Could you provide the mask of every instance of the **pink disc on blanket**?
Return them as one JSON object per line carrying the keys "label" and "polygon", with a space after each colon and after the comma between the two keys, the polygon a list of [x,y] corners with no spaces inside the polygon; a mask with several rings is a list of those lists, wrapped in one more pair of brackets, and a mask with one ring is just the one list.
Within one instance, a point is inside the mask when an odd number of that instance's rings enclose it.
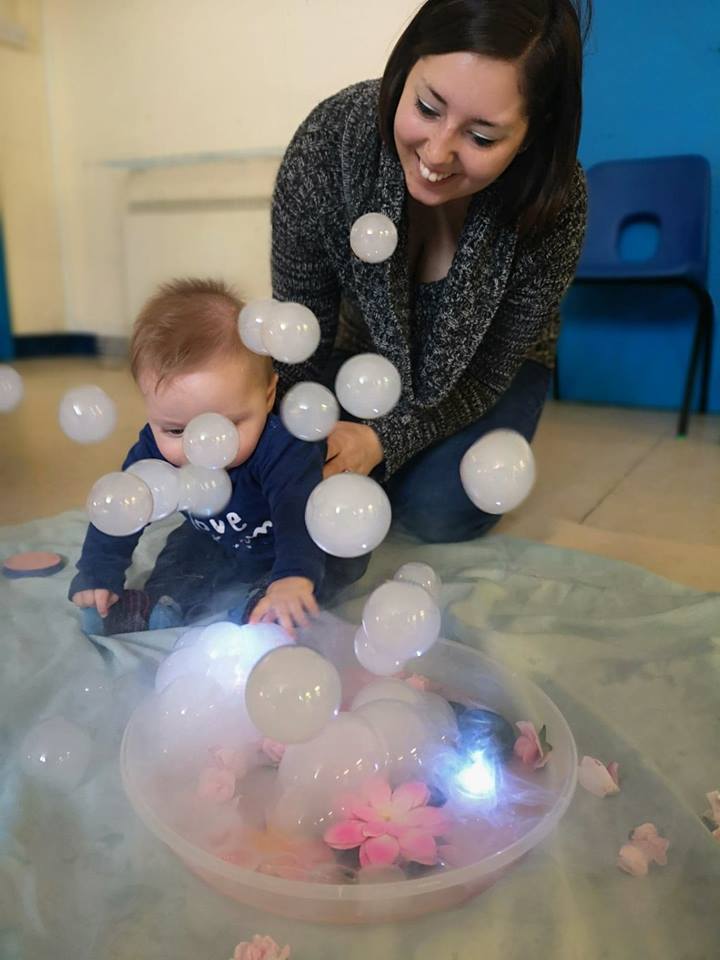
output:
{"label": "pink disc on blanket", "polygon": [[49,576],[60,571],[66,565],[66,558],[58,554],[50,552],[26,552],[16,554],[9,557],[3,562],[2,571],[5,576],[11,578],[36,577]]}

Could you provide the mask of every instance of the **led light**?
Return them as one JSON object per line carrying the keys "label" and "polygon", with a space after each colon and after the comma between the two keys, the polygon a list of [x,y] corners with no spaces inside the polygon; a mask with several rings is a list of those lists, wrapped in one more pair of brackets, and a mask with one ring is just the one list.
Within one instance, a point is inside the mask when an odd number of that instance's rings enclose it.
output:
{"label": "led light", "polygon": [[463,793],[479,799],[489,799],[495,796],[496,784],[495,768],[491,761],[488,761],[482,752],[476,752],[471,755],[471,762],[460,770],[456,776],[457,785]]}

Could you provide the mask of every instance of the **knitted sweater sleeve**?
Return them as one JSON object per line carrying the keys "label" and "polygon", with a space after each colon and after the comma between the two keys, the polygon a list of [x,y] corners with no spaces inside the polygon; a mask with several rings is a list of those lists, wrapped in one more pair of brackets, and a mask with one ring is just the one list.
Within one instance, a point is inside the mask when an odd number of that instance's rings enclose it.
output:
{"label": "knitted sweater sleeve", "polygon": [[535,249],[518,252],[514,271],[502,302],[480,345],[453,389],[434,408],[420,408],[404,399],[386,416],[367,422],[376,430],[384,450],[384,479],[390,477],[412,457],[436,442],[457,433],[486,413],[507,389],[529,351],[556,317],[561,299],[572,281],[581,250],[586,220],[586,187],[582,171],[578,168],[569,203],[561,213],[551,231]]}

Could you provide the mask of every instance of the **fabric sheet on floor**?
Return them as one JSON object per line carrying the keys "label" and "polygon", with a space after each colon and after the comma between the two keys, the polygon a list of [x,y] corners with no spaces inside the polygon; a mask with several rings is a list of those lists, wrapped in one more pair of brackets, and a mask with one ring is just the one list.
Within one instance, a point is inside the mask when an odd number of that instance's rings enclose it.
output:
{"label": "fabric sheet on floor", "polygon": [[[0,558],[21,550],[53,550],[70,558],[65,571],[46,579],[10,580],[0,577],[0,762],[0,957],[9,960],[227,960],[237,942],[262,932],[292,946],[294,960],[452,960],[552,958],[556,960],[708,960],[717,956],[720,942],[720,846],[700,820],[707,792],[720,787],[720,595],[698,593],[621,562],[501,536],[456,545],[425,545],[393,535],[375,554],[365,578],[351,588],[333,612],[359,623],[364,597],[404,561],[428,561],[443,579],[443,635],[474,647],[533,680],[554,700],[572,727],[579,753],[619,762],[623,790],[615,797],[599,799],[580,789],[557,830],[492,888],[460,908],[406,923],[361,927],[316,926],[258,912],[223,898],[190,873],[137,819],[122,790],[118,762],[119,741],[130,710],[151,689],[154,668],[177,639],[173,630],[106,640],[104,655],[83,636],[66,593],[86,525],[81,512],[72,513],[0,530]],[[94,738],[94,756],[84,781],[70,794],[55,793],[23,777],[17,748],[24,733],[41,718],[62,714],[85,725]],[[630,878],[615,867],[616,854],[632,827],[652,820],[670,841],[669,864],[640,879]],[[131,583],[140,583],[170,526],[163,522],[144,536],[131,571]],[[89,672],[106,677],[110,696],[102,706],[78,703],[78,680]]]}

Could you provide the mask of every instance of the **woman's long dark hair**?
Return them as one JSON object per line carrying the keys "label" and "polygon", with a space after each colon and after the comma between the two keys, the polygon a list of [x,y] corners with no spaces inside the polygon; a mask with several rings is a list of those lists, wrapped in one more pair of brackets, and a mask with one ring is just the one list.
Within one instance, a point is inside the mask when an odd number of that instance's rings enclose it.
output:
{"label": "woman's long dark hair", "polygon": [[390,55],[382,80],[379,109],[381,134],[385,143],[394,151],[394,116],[409,73],[420,58],[458,52],[469,52],[500,60],[519,63],[520,91],[526,104],[528,131],[525,146],[501,177],[507,186],[502,214],[508,223],[517,223],[520,234],[540,236],[548,230],[567,201],[575,171],[582,112],[581,88],[583,45],[591,21],[591,0],[427,0],[406,28]]}

